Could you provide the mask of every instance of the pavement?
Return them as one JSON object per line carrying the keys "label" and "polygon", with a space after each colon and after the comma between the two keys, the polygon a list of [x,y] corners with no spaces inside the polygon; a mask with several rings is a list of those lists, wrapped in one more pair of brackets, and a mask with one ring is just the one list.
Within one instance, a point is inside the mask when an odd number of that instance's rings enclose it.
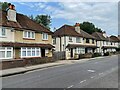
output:
{"label": "pavement", "polygon": [[[2,77],[2,88],[64,88],[64,90],[68,90],[70,88],[118,88],[118,56],[108,56],[110,57],[105,57],[90,59],[86,60],[88,59],[80,60],[64,61],[64,65],[58,66],[56,68],[56,66],[48,68],[39,69],[27,72],[22,74],[18,74],[6,77]],[[57,62],[61,63],[60,62],[63,64],[62,60]]]}
{"label": "pavement", "polygon": [[69,64],[77,63],[77,62],[81,63],[89,60],[93,60],[99,58],[105,58],[103,57],[97,57],[95,58],[91,58],[76,60],[62,60],[50,63],[36,65],[23,67],[14,68],[1,70],[0,73],[0,77],[3,77],[17,74],[24,73],[26,72],[35,70],[40,69],[47,68],[51,67],[64,65]]}
{"label": "pavement", "polygon": [[[24,73],[26,72],[35,70],[40,69],[47,68],[51,67],[64,65],[69,64],[77,63],[77,62],[81,63],[89,60],[92,60],[100,58],[106,58],[103,56],[101,57],[89,58],[85,59],[75,60],[62,60],[50,63],[36,65],[23,67],[14,68],[1,70],[0,73],[0,77],[3,77],[17,74]],[[107,57],[109,57],[108,55]]]}

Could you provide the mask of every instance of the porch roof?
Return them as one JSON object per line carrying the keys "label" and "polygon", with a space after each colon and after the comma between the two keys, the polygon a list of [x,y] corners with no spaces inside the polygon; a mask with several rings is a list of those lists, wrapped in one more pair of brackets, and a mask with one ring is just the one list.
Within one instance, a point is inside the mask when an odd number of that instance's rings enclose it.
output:
{"label": "porch roof", "polygon": [[97,46],[93,45],[87,45],[75,44],[69,44],[65,47],[68,48],[74,48],[78,47],[91,48],[99,48]]}
{"label": "porch roof", "polygon": [[53,48],[55,47],[50,44],[46,44],[36,43],[25,43],[11,42],[0,42],[0,45],[5,47],[9,47],[7,46],[12,47],[18,48],[23,47],[35,47],[48,48]]}
{"label": "porch roof", "polygon": [[114,46],[102,46],[102,49],[107,49],[114,48],[118,48]]}

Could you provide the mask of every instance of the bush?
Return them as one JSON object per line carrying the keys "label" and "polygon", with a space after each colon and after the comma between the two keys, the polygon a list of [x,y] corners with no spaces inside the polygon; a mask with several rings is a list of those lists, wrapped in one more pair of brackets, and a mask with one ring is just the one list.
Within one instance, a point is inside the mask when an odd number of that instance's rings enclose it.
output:
{"label": "bush", "polygon": [[110,54],[111,53],[108,52],[104,53],[104,56],[109,56]]}
{"label": "bush", "polygon": [[97,57],[102,56],[101,53],[95,53],[94,52],[93,57]]}

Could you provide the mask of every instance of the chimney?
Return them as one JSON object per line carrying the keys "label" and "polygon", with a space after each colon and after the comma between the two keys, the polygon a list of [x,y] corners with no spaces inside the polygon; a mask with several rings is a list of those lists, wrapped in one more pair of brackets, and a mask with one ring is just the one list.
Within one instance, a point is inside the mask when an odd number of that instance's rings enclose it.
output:
{"label": "chimney", "polygon": [[75,31],[79,33],[80,33],[80,25],[81,24],[77,23],[75,25]]}
{"label": "chimney", "polygon": [[16,13],[15,6],[9,3],[8,5],[7,16],[8,20],[11,21],[17,22],[16,17]]}
{"label": "chimney", "polygon": [[103,35],[106,39],[107,37],[105,30],[104,32],[103,30]]}

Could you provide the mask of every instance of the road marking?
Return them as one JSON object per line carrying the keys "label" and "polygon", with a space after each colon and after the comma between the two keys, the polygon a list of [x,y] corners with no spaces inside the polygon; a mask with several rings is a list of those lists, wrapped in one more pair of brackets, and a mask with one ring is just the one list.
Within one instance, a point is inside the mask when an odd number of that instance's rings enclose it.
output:
{"label": "road marking", "polygon": [[103,75],[103,73],[99,73],[99,75]]}
{"label": "road marking", "polygon": [[92,78],[96,77],[94,76],[90,77]]}
{"label": "road marking", "polygon": [[90,72],[95,72],[95,70],[86,70]]}
{"label": "road marking", "polygon": [[80,83],[78,84],[80,84],[86,81],[87,80],[82,80],[84,81],[80,81]]}
{"label": "road marking", "polygon": [[75,85],[70,85],[72,86],[70,86],[66,88],[71,88]]}

